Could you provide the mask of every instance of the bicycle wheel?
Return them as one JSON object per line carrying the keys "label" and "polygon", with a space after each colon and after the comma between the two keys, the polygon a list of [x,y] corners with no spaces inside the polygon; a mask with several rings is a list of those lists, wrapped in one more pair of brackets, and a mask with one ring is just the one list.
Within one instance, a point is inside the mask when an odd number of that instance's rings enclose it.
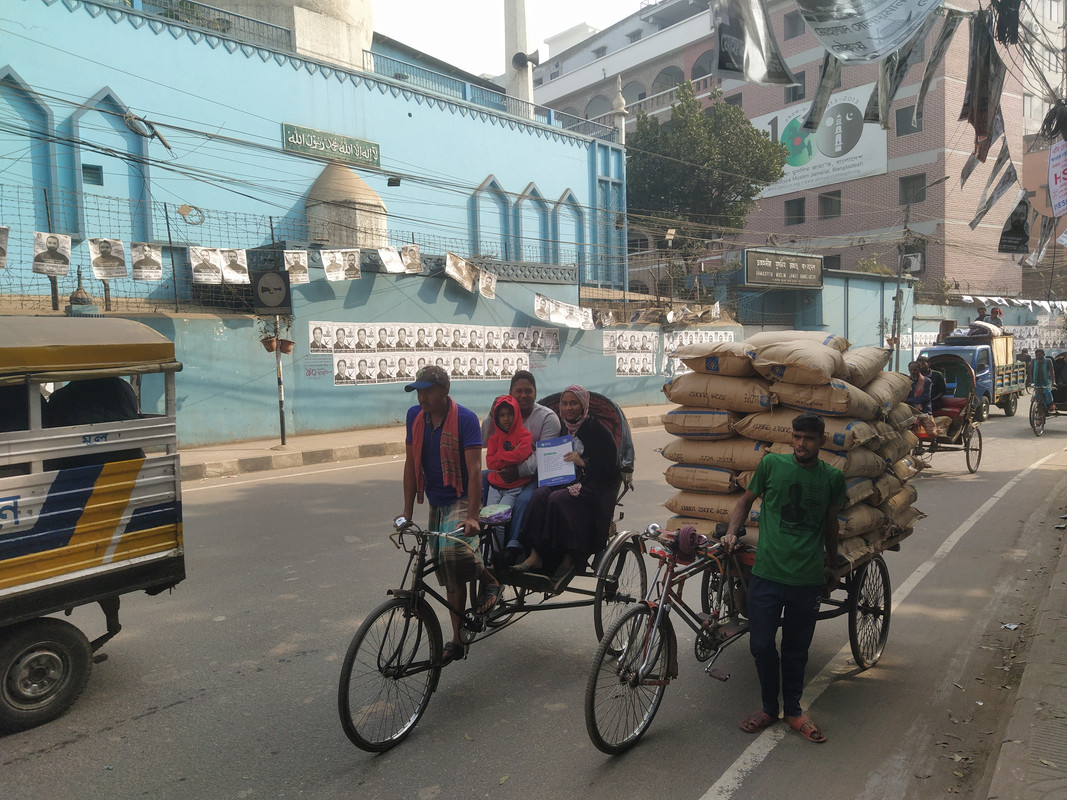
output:
{"label": "bicycle wheel", "polygon": [[603,640],[605,633],[631,604],[644,598],[647,590],[647,574],[645,562],[639,547],[634,540],[630,540],[613,553],[603,572],[603,577],[598,579],[595,591],[593,615],[594,627],[598,640]]}
{"label": "bicycle wheel", "polygon": [[603,752],[614,755],[622,753],[634,745],[649,727],[658,709],[670,678],[668,658],[674,637],[669,619],[654,627],[655,618],[648,606],[642,603],[630,606],[617,620],[601,641],[594,658],[585,693],[585,716],[587,732],[594,745]]}
{"label": "bicycle wheel", "polygon": [[879,660],[888,637],[891,615],[891,590],[888,570],[883,558],[878,555],[861,567],[852,584],[849,595],[848,627],[851,650],[857,665],[862,669],[868,669]]}
{"label": "bicycle wheel", "polygon": [[423,601],[413,606],[409,598],[394,598],[383,603],[366,618],[350,644],[342,666],[338,697],[338,707],[344,732],[357,747],[372,752],[383,752],[402,742],[419,722],[437,685],[441,668],[442,636],[437,618]]}
{"label": "bicycle wheel", "polygon": [[966,462],[968,471],[973,474],[978,470],[981,460],[983,447],[981,429],[976,427],[970,434],[964,436],[964,443]]}
{"label": "bicycle wheel", "polygon": [[1035,394],[1031,401],[1029,413],[1029,423],[1035,435],[1039,437],[1043,434],[1047,411],[1044,403]]}

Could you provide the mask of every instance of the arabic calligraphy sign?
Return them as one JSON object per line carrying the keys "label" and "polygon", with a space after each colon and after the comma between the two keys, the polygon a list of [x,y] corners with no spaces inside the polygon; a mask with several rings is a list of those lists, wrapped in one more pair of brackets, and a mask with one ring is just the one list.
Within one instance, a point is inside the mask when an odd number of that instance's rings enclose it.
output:
{"label": "arabic calligraphy sign", "polygon": [[282,127],[283,149],[289,151],[303,153],[366,166],[380,167],[380,146],[376,143],[336,134],[332,134],[283,122]]}

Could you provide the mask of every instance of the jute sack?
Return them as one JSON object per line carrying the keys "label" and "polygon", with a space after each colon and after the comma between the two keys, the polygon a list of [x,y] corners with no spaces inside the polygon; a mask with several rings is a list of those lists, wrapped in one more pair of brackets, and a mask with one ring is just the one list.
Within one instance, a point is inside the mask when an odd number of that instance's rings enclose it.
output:
{"label": "jute sack", "polygon": [[872,480],[874,491],[869,501],[871,505],[878,506],[885,502],[892,496],[900,492],[905,484],[893,471],[888,471],[879,477]]}
{"label": "jute sack", "polygon": [[774,403],[769,383],[764,379],[757,377],[744,378],[696,373],[688,373],[670,380],[661,389],[670,401],[682,406],[746,412],[769,410]]}
{"label": "jute sack", "polygon": [[839,540],[838,554],[843,557],[852,565],[863,556],[874,552],[874,548],[872,544],[866,541],[866,536],[856,536]]}
{"label": "jute sack", "polygon": [[781,382],[774,385],[773,391],[779,404],[791,408],[831,416],[845,416],[870,421],[880,414],[880,405],[862,390],[842,380],[834,379],[822,386],[803,385]]}
{"label": "jute sack", "polygon": [[872,426],[874,426],[878,435],[878,442],[883,443],[895,440],[900,432],[894,427],[887,422],[880,420],[871,421]]}
{"label": "jute sack", "polygon": [[787,330],[785,331],[766,331],[755,334],[747,338],[744,343],[752,348],[767,344],[780,342],[811,341],[834,348],[843,353],[849,349],[849,342],[844,338],[836,335],[813,331],[803,331]]}
{"label": "jute sack", "polygon": [[917,474],[920,468],[916,464],[915,460],[910,456],[905,456],[892,464],[892,471],[900,481],[907,482],[912,477]]}
{"label": "jute sack", "polygon": [[908,404],[901,402],[892,408],[887,415],[886,422],[899,431],[910,430],[915,419],[915,414]]}
{"label": "jute sack", "polygon": [[915,486],[911,484],[906,484],[903,489],[893,495],[887,500],[877,507],[888,517],[895,522],[900,518],[904,511],[915,503],[918,497],[918,492]]}
{"label": "jute sack", "polygon": [[881,408],[882,413],[887,414],[906,398],[911,390],[912,382],[909,376],[898,372],[882,372],[870,382],[863,386],[863,390],[878,403]]}
{"label": "jute sack", "polygon": [[747,489],[750,481],[754,474],[754,470],[748,470],[737,473],[735,480],[735,484],[741,489]]}
{"label": "jute sack", "polygon": [[891,462],[895,462],[904,456],[912,452],[918,443],[918,437],[911,431],[910,430],[897,434],[895,438],[881,444],[877,447],[876,452],[881,456]]}
{"label": "jute sack", "polygon": [[696,439],[722,439],[734,437],[736,434],[732,425],[742,416],[736,412],[713,409],[705,409],[689,407],[683,407],[669,412],[662,418],[666,431],[677,436]]}
{"label": "jute sack", "polygon": [[752,363],[758,373],[769,380],[808,385],[823,385],[833,378],[846,378],[848,373],[841,351],[815,342],[805,341],[766,343],[752,350]]}
{"label": "jute sack", "polygon": [[675,488],[697,492],[726,493],[734,491],[736,487],[735,481],[736,473],[732,471],[716,467],[682,464],[675,464],[667,468],[664,474],[667,483]]}
{"label": "jute sack", "polygon": [[[697,533],[712,539],[716,531],[717,522],[710,520],[695,517],[679,516],[672,516],[665,521],[663,527],[667,530],[675,531],[687,525],[691,525],[696,528]],[[751,525],[743,529],[744,536],[739,537],[740,543],[752,546],[757,546],[759,534],[758,526]]]}
{"label": "jute sack", "polygon": [[846,493],[848,500],[847,505],[852,505],[859,502],[868,501],[874,495],[875,491],[872,479],[860,476],[858,477],[846,478]]}
{"label": "jute sack", "polygon": [[741,416],[732,424],[735,432],[747,438],[760,441],[788,443],[792,441],[792,420],[796,417],[798,412],[793,409],[778,409],[767,411],[758,412]]}
{"label": "jute sack", "polygon": [[885,526],[887,520],[883,512],[865,503],[861,502],[843,510],[838,514],[839,536],[844,539],[865,534]]}
{"label": "jute sack", "polygon": [[741,377],[754,376],[756,373],[746,347],[742,342],[731,341],[688,345],[678,348],[671,353],[672,357],[679,359],[691,369],[699,373]]}
{"label": "jute sack", "polygon": [[[746,415],[738,419],[733,426],[736,432],[748,438],[771,442],[792,443],[792,421],[798,414],[797,409],[777,408],[773,410]],[[828,437],[827,448],[846,451],[875,440],[877,433],[870,423],[860,420],[837,417],[828,417],[824,419],[826,433]]]}
{"label": "jute sack", "polygon": [[[863,446],[849,451],[835,452],[827,450],[819,450],[819,457],[821,461],[842,470],[846,478],[855,477],[863,477],[874,478],[883,474],[887,466],[886,460]],[[791,455],[793,451],[792,446],[779,443],[771,445],[769,449],[771,453],[787,454]]]}
{"label": "jute sack", "polygon": [[717,467],[739,471],[754,469],[767,450],[767,443],[740,438],[730,440],[712,441],[677,439],[669,443],[662,451],[663,456],[676,463],[682,464]]}
{"label": "jute sack", "polygon": [[[713,494],[684,491],[679,491],[662,504],[669,510],[681,516],[693,517],[722,522],[729,522],[731,513],[741,495],[740,493],[726,494]],[[760,503],[758,497],[752,506],[746,524],[758,524]]]}
{"label": "jute sack", "polygon": [[846,380],[856,386],[864,386],[876,377],[888,364],[892,354],[891,350],[875,346],[852,348],[843,356],[848,373]]}
{"label": "jute sack", "polygon": [[893,523],[902,530],[907,530],[913,528],[915,524],[924,519],[926,515],[913,506],[905,509],[893,520]]}

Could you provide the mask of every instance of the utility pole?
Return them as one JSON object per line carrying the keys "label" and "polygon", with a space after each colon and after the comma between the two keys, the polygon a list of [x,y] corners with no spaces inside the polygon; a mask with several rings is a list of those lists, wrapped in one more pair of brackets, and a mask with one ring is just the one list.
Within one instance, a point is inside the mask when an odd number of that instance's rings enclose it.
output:
{"label": "utility pole", "polygon": [[900,372],[900,356],[902,320],[902,277],[904,249],[908,238],[911,207],[916,198],[925,193],[927,189],[932,188],[948,180],[950,176],[946,175],[912,192],[907,202],[905,211],[901,243],[899,247],[896,287],[894,298],[893,334],[895,355],[894,362],[894,370]]}

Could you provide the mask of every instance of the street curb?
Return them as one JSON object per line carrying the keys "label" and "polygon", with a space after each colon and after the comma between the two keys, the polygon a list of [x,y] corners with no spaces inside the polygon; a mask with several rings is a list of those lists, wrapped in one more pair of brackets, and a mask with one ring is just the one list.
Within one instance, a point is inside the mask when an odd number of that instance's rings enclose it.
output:
{"label": "street curb", "polygon": [[[292,452],[283,452],[238,458],[230,458],[196,464],[182,465],[181,476],[182,481],[196,481],[208,478],[224,477],[305,466],[312,466],[388,456],[404,455],[406,445],[402,439],[398,441],[389,441]],[[663,415],[644,415],[627,419],[632,430],[662,425]]]}

